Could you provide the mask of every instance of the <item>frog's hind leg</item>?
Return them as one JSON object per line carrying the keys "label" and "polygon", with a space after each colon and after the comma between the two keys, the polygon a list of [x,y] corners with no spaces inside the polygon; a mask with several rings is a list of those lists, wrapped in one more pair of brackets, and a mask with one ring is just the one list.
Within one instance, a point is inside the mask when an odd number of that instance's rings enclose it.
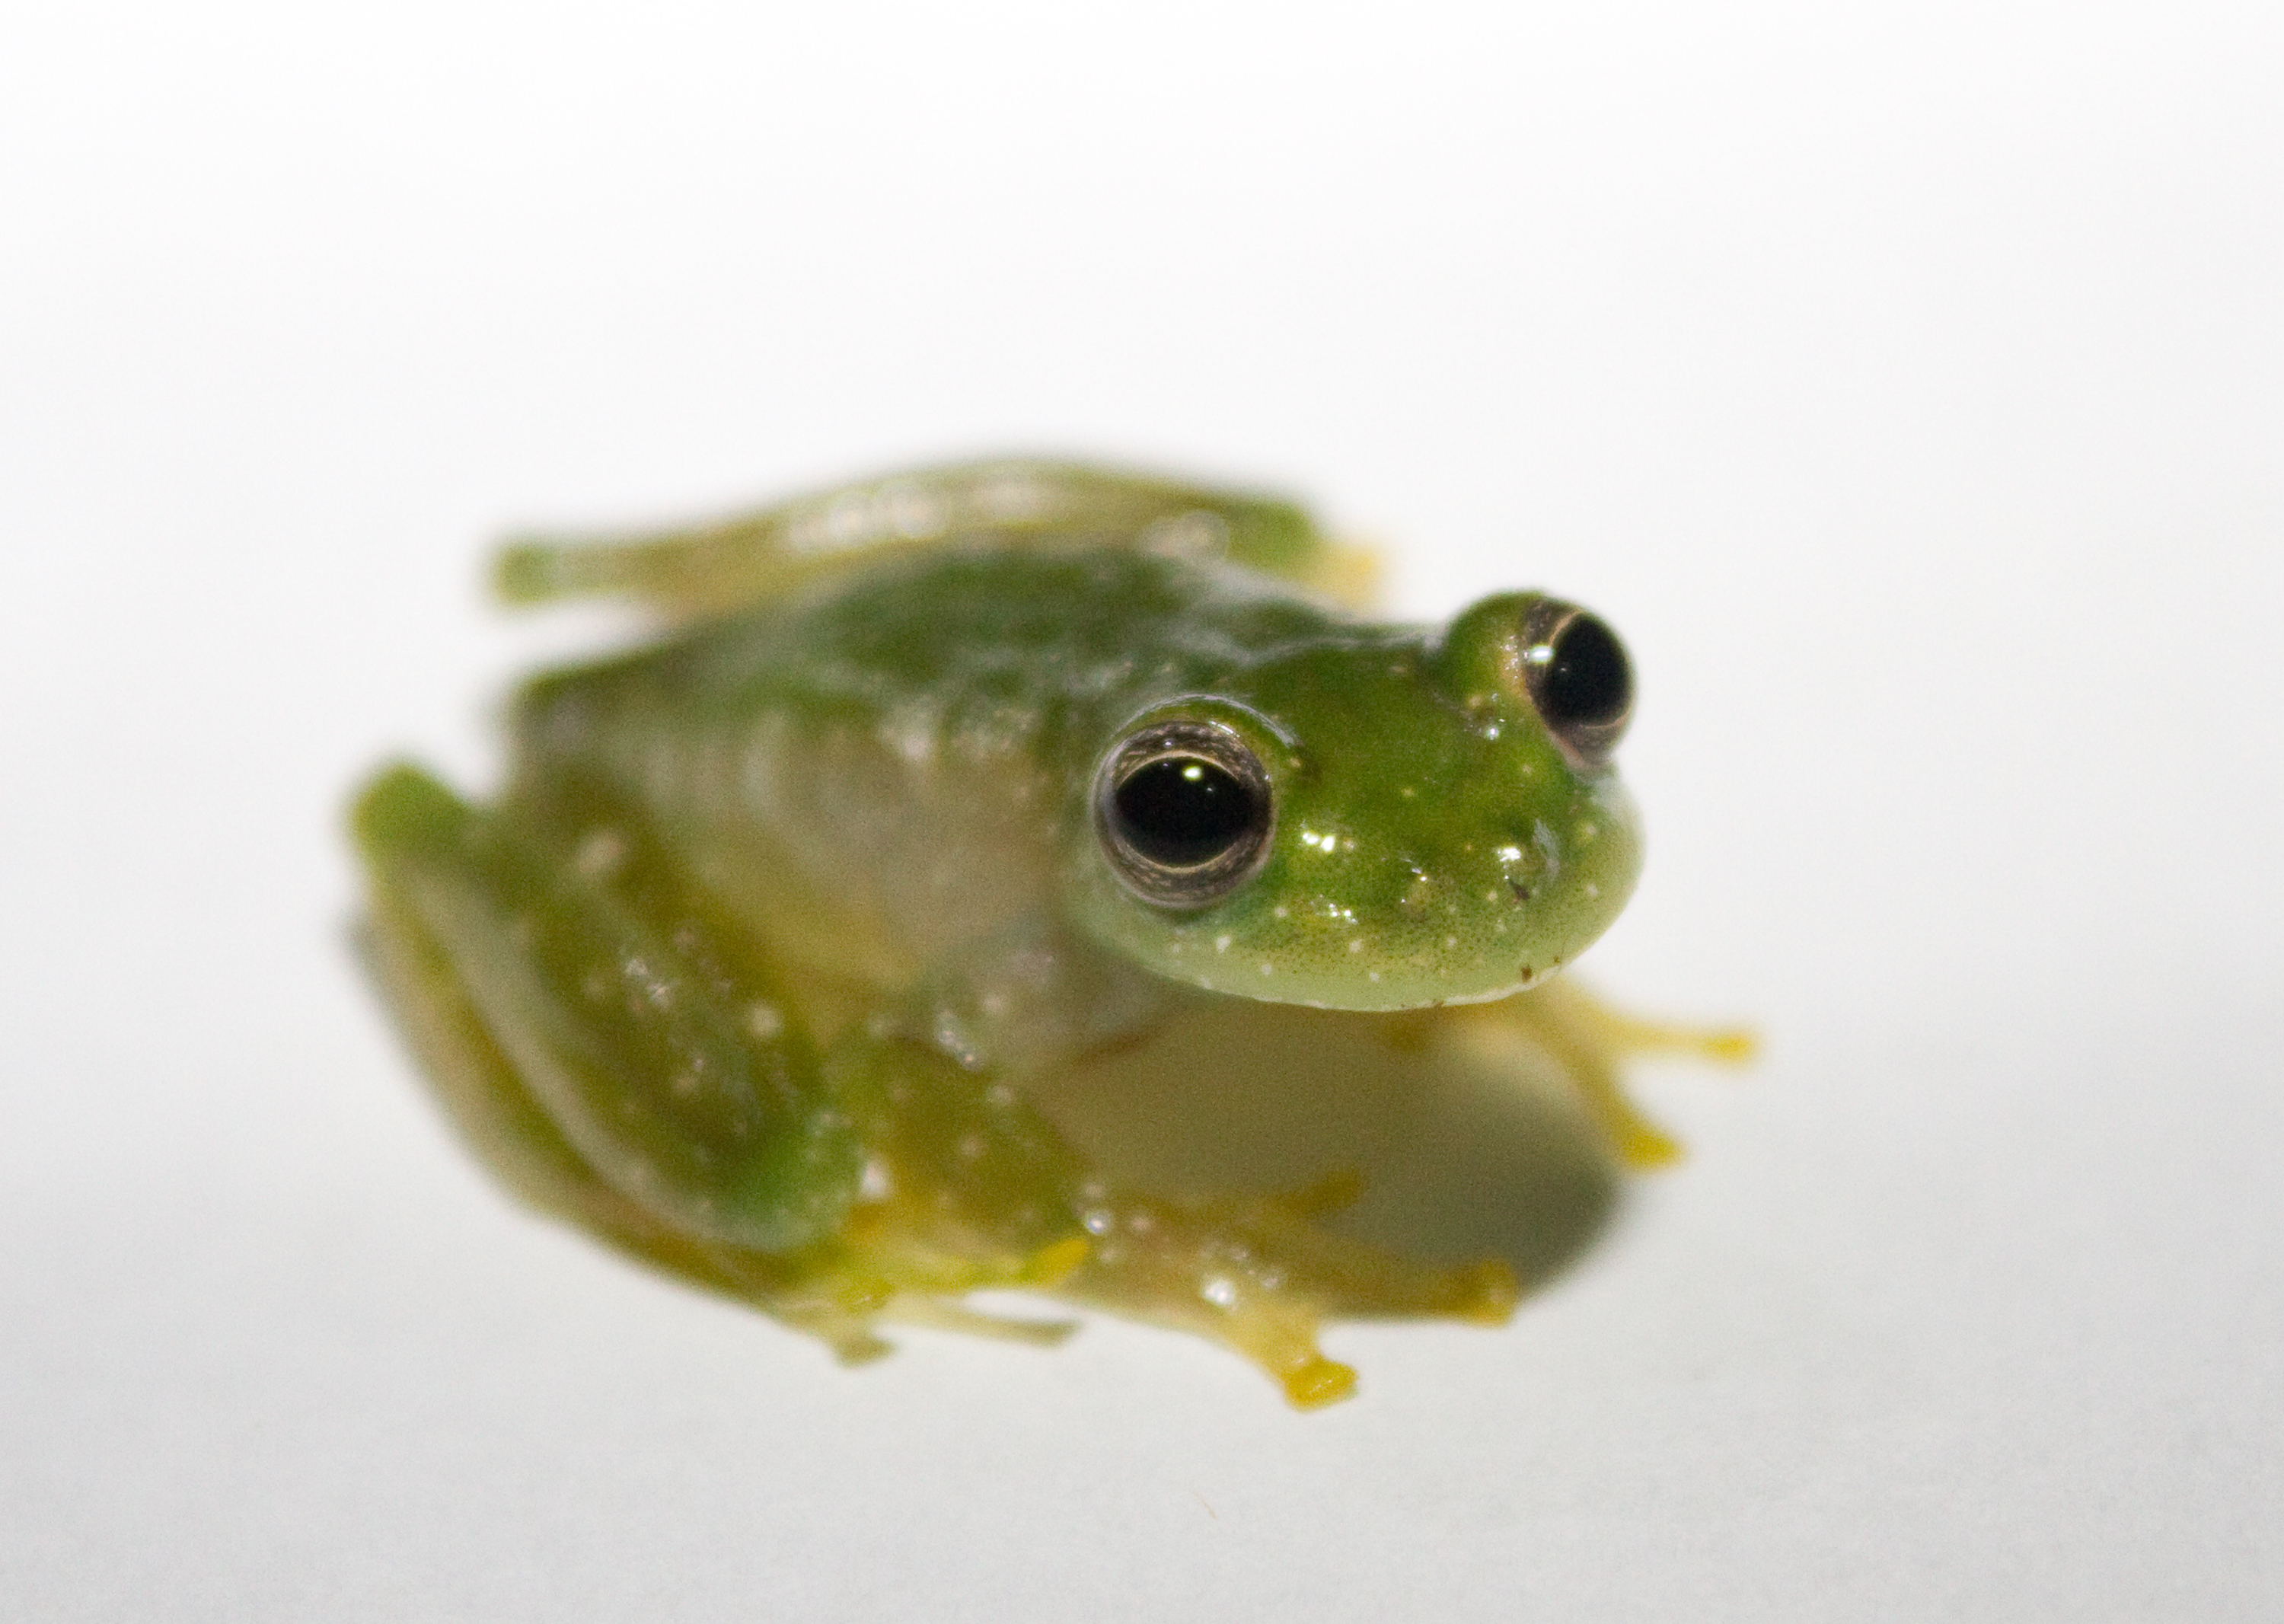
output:
{"label": "frog's hind leg", "polygon": [[447,1120],[475,1156],[509,1191],[534,1209],[592,1235],[642,1263],[707,1290],[759,1308],[825,1340],[843,1362],[857,1362],[888,1350],[872,1331],[865,1302],[806,1301],[797,1289],[797,1273],[764,1255],[708,1243],[680,1232],[599,1179],[533,1098],[472,1000],[444,948],[411,911],[378,887],[356,944]]}
{"label": "frog's hind leg", "polygon": [[601,871],[616,865],[643,879],[629,830],[594,831],[567,854],[520,821],[470,808],[418,769],[401,766],[381,773],[359,797],[352,820],[372,883],[364,944],[398,1022],[450,1121],[503,1183],[529,1204],[675,1276],[750,1303],[826,1340],[845,1361],[886,1351],[869,1326],[888,1292],[822,1263],[857,1187],[859,1152],[849,1124],[821,1087],[807,1038],[704,918],[669,905],[637,910]]}
{"label": "frog's hind leg", "polygon": [[1417,1263],[1321,1229],[1317,1220],[1353,1198],[1361,1181],[1343,1175],[1287,1195],[1166,1199],[1120,1186],[1095,1171],[1025,1096],[989,1068],[970,1069],[911,1029],[909,1017],[888,1013],[849,1029],[827,1053],[826,1072],[841,1076],[881,1170],[880,1200],[867,1205],[845,1245],[903,1287],[890,1316],[1033,1339],[1060,1331],[978,1323],[950,1300],[982,1284],[1010,1284],[1200,1336],[1237,1351],[1276,1379],[1295,1405],[1311,1409],[1347,1395],[1355,1372],[1322,1355],[1317,1339],[1323,1320],[1340,1316],[1446,1316],[1483,1323],[1504,1322],[1520,1295],[1513,1271],[1499,1262],[1452,1269]]}
{"label": "frog's hind leg", "polygon": [[[895,1086],[914,1097],[884,1113],[874,1089],[817,1053],[796,1006],[777,992],[765,949],[674,869],[629,809],[596,785],[568,779],[492,812],[469,807],[418,769],[394,767],[365,788],[352,817],[372,882],[367,937],[386,991],[451,1120],[505,1184],[532,1204],[671,1274],[755,1306],[856,1362],[888,1351],[873,1327],[885,1318],[984,1325],[940,1300],[985,1285],[1053,1285],[1087,1250],[1068,1212],[1052,1199],[1065,1165],[1060,1144],[1013,1099],[935,1056],[901,1066]],[[856,1031],[840,1047],[869,1055],[909,1048]],[[950,1220],[931,1198],[964,1192],[974,1230]],[[1053,1329],[1014,1326],[1000,1334],[1050,1340]],[[867,1190],[894,1165],[901,1189]]]}
{"label": "frog's hind leg", "polygon": [[623,535],[516,538],[504,548],[494,566],[497,589],[511,604],[535,604],[581,597],[611,597],[645,602],[677,618],[697,618],[778,595],[817,574],[841,567],[855,556],[973,537],[1010,543],[1038,538],[1086,536],[1183,554],[1227,558],[1352,603],[1368,597],[1373,572],[1367,555],[1328,543],[1302,508],[1280,499],[1049,459],[1005,458],[947,465],[815,493],[757,512],[681,528]]}

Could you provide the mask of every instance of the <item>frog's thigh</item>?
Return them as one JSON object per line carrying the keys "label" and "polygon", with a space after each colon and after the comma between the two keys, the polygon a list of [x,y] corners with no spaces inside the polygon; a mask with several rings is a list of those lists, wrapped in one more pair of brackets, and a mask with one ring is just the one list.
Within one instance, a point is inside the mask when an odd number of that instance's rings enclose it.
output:
{"label": "frog's thigh", "polygon": [[[684,1236],[601,1182],[529,1094],[487,1027],[443,948],[385,886],[376,886],[359,943],[405,1038],[446,1117],[479,1159],[511,1192],[537,1210],[585,1230],[640,1261],[699,1285],[775,1310],[786,1273],[763,1261]],[[842,1335],[844,1357],[874,1351]]]}
{"label": "frog's thigh", "polygon": [[1304,510],[1283,500],[1075,464],[1036,459],[993,459],[923,470],[817,493],[758,512],[692,527],[610,537],[528,537],[512,542],[497,556],[494,579],[504,599],[526,604],[598,594],[643,599],[686,615],[720,611],[779,594],[821,569],[879,549],[927,546],[957,535],[1013,543],[1034,537],[1098,535],[1129,544],[1219,557],[1354,600],[1368,596],[1373,570],[1367,556],[1327,544]]}
{"label": "frog's thigh", "polygon": [[375,938],[400,1013],[437,1068],[448,1107],[512,1186],[542,1205],[613,1233],[677,1237],[695,1246],[785,1253],[832,1235],[855,1196],[861,1154],[853,1126],[826,1095],[800,1035],[783,1024],[759,1030],[696,972],[680,944],[511,818],[470,808],[422,772],[402,766],[385,772],[361,796],[353,818],[372,878]]}

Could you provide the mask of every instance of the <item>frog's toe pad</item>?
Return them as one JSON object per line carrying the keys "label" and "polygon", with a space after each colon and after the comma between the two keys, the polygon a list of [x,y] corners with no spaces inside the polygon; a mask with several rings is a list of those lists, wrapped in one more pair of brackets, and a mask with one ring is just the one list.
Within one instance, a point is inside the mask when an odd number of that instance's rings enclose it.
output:
{"label": "frog's toe pad", "polygon": [[895,1351],[895,1344],[868,1331],[855,1331],[830,1336],[828,1345],[836,1362],[845,1367],[854,1367],[872,1362]]}
{"label": "frog's toe pad", "polygon": [[1489,1325],[1503,1325],[1511,1319],[1522,1294],[1521,1283],[1513,1267],[1501,1260],[1488,1260],[1459,1271],[1459,1291],[1450,1310],[1452,1316],[1467,1322]]}
{"label": "frog's toe pad", "polygon": [[1635,1117],[1615,1128],[1617,1154],[1626,1167],[1637,1171],[1651,1171],[1674,1166],[1686,1158],[1686,1150],[1678,1139],[1642,1118]]}
{"label": "frog's toe pad", "polygon": [[1759,1037],[1753,1030],[1740,1027],[1710,1031],[1701,1034],[1696,1050],[1704,1058],[1723,1064],[1740,1066],[1750,1062],[1757,1057],[1760,1046]]}
{"label": "frog's toe pad", "polygon": [[1288,1402],[1295,1409],[1307,1410],[1323,1408],[1353,1395],[1357,1376],[1352,1366],[1317,1355],[1298,1367],[1281,1373],[1279,1378]]}

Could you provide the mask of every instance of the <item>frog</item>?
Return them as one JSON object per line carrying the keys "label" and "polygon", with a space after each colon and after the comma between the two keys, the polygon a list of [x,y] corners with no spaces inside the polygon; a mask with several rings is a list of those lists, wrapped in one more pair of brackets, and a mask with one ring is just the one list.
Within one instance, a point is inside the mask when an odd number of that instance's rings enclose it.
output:
{"label": "frog", "polygon": [[[1504,1323],[1521,1292],[1508,1261],[1423,1259],[1337,1228],[1361,1181],[1339,1167],[1289,1188],[1198,1191],[1138,1180],[1079,1141],[1043,1102],[1091,1066],[1185,1066],[1225,1092],[1255,1086],[1240,1040],[1269,1020],[1306,1017],[1308,1066],[1331,1074],[1374,1049],[1444,1055],[1506,1034],[1546,1053],[1615,1166],[1661,1166],[1678,1146],[1629,1098],[1623,1067],[1645,1051],[1743,1058],[1750,1037],[1621,1017],[1559,974],[1617,918],[1641,871],[1640,819],[1614,767],[1636,687],[1624,646],[1598,615],[1542,590],[1499,590],[1438,626],[1383,621],[1368,612],[1373,561],[1287,496],[1052,458],[998,457],[861,480],[721,519],[621,534],[513,539],[497,557],[495,588],[511,605],[614,599],[645,617],[641,641],[531,678],[509,704],[505,782],[485,803],[403,759],[383,765],[355,796],[348,821],[365,881],[364,946],[381,994],[450,1122],[509,1192],[645,1265],[757,1308],[856,1363],[888,1351],[884,1329],[912,1323],[1049,1342],[1072,1328],[975,1308],[974,1294],[1013,1290],[1200,1335],[1251,1361],[1301,1409],[1348,1397],[1357,1373],[1321,1348],[1329,1321],[1391,1316]],[[1239,1041],[1174,1045],[1201,1021]]]}

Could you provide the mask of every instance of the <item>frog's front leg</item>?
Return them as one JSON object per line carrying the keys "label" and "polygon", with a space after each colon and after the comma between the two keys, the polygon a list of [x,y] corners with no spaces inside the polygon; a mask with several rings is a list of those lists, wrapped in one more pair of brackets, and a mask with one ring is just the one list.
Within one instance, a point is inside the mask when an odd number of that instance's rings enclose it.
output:
{"label": "frog's front leg", "polygon": [[1436,1316],[1494,1326],[1506,1322],[1520,1298],[1519,1282],[1510,1266],[1495,1260],[1456,1267],[1422,1263],[1325,1230],[1315,1220],[1357,1193],[1345,1175],[1290,1194],[1177,1201],[1129,1195],[1097,1180],[1082,1191],[1082,1219],[1094,1245],[1058,1295],[1223,1343],[1271,1375],[1296,1408],[1314,1409],[1349,1395],[1357,1379],[1353,1368],[1324,1356],[1317,1341],[1323,1321],[1331,1317]]}
{"label": "frog's front leg", "polygon": [[1566,977],[1491,1003],[1460,1006],[1435,1013],[1435,1018],[1459,1021],[1494,1035],[1522,1038],[1542,1049],[1563,1073],[1622,1161],[1632,1167],[1647,1168],[1670,1165],[1682,1155],[1680,1144],[1636,1106],[1623,1088],[1622,1061],[1633,1055],[1670,1055],[1727,1065],[1744,1064],[1754,1056],[1756,1039],[1740,1028],[1703,1028],[1642,1019],[1615,1010]]}
{"label": "frog's front leg", "polygon": [[1203,487],[1144,474],[1039,458],[1001,458],[947,465],[825,490],[753,513],[682,528],[614,536],[520,538],[503,548],[495,566],[495,584],[505,601],[528,605],[592,595],[636,598],[684,617],[723,611],[780,594],[819,572],[886,549],[930,546],[958,537],[1017,543],[1052,535],[1228,559],[1360,605],[1370,597],[1374,567],[1368,555],[1328,543],[1302,508],[1274,496]]}
{"label": "frog's front leg", "polygon": [[1321,1229],[1314,1220],[1353,1193],[1340,1181],[1289,1196],[1175,1200],[1120,1186],[1091,1167],[1002,1075],[968,1070],[932,1042],[890,1035],[879,1024],[827,1057],[888,1173],[876,1220],[904,1254],[924,1253],[932,1242],[947,1258],[1030,1257],[1068,1263],[1063,1277],[1029,1283],[1055,1297],[1219,1341],[1264,1370],[1298,1408],[1314,1408],[1348,1395],[1355,1372],[1321,1354],[1317,1335],[1325,1318],[1343,1315],[1444,1316],[1502,1323],[1520,1295],[1513,1272],[1502,1262],[1450,1269],[1417,1263]]}
{"label": "frog's front leg", "polygon": [[1027,1099],[1022,1081],[1107,1048],[1150,1041],[1159,1022],[1194,998],[1056,930],[1014,933],[969,955],[908,1002],[850,1032],[826,1058],[894,1189],[882,1219],[917,1245],[931,1234],[955,1255],[1039,1255],[1058,1234],[1083,1239],[1068,1277],[1038,1288],[1065,1300],[1192,1333],[1229,1347],[1268,1372],[1298,1407],[1314,1407],[1347,1395],[1355,1373],[1322,1355],[1316,1339],[1323,1319],[1341,1316],[1439,1316],[1503,1323],[1520,1295],[1513,1271],[1499,1261],[1453,1268],[1419,1263],[1326,1230],[1317,1221],[1356,1195],[1357,1181],[1338,1176],[1292,1195],[1174,1198],[1123,1184],[1091,1167]]}

